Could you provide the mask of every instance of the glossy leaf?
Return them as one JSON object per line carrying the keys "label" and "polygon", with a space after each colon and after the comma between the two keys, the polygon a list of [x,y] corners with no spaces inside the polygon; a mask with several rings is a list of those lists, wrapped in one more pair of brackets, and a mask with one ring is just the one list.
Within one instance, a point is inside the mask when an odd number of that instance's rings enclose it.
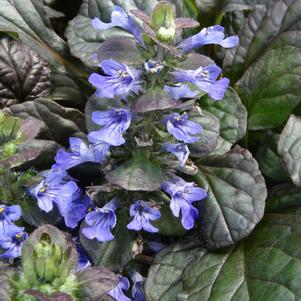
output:
{"label": "glossy leaf", "polygon": [[283,129],[278,142],[278,152],[282,161],[294,184],[301,187],[301,118],[291,114],[291,116]]}
{"label": "glossy leaf", "polygon": [[81,284],[80,290],[79,292],[80,300],[85,301],[97,301],[117,285],[119,281],[117,277],[114,273],[107,269],[102,267],[98,267],[94,268],[88,268],[83,270],[82,272],[78,273],[78,277]]}
{"label": "glossy leaf", "polygon": [[25,102],[21,104],[12,105],[4,110],[13,115],[24,118],[32,116],[44,122],[45,128],[42,137],[47,139],[54,140],[58,142],[67,146],[68,144],[68,137],[73,136],[83,136],[83,131],[85,131],[85,123],[83,114],[79,110],[71,108],[66,108],[61,106],[53,101],[49,99],[40,98],[33,101]]}
{"label": "glossy leaf", "polygon": [[7,38],[2,38],[0,41],[0,67],[1,71],[0,78],[0,93],[1,105],[2,107],[9,106],[13,104],[30,100],[48,95],[50,86],[50,71],[46,63],[33,51],[21,43]]}
{"label": "glossy leaf", "polygon": [[202,254],[191,262],[185,269],[182,275],[183,287],[184,289],[182,293],[178,294],[178,300],[192,301],[205,300],[217,301],[222,299],[226,301],[247,300],[245,301],[270,300],[285,301],[296,300],[300,294],[300,285],[299,287],[301,266],[300,259],[300,253],[297,246],[300,244],[301,225],[301,221],[300,217],[292,215],[268,215],[252,234],[246,240],[234,247],[226,249],[217,253],[212,253]]}
{"label": "glossy leaf", "polygon": [[16,0],[12,1],[8,0],[0,0],[0,29],[3,31],[10,31],[17,32],[20,39],[24,43],[39,54],[44,59],[49,62],[53,66],[58,67],[65,63],[66,63],[64,58],[67,54],[67,47],[65,41],[55,33],[47,16],[42,1],[40,0]]}
{"label": "glossy leaf", "polygon": [[142,153],[136,153],[134,157],[120,166],[110,172],[106,175],[106,179],[111,183],[119,186],[127,190],[134,191],[153,191],[160,190],[162,179],[160,166],[155,163],[151,161]]}
{"label": "glossy leaf", "polygon": [[190,120],[199,124],[203,126],[203,130],[198,136],[200,141],[188,145],[191,157],[199,157],[204,156],[209,154],[216,148],[218,139],[220,132],[220,124],[218,119],[212,114],[204,110],[196,109],[195,112],[189,114],[189,120]]}
{"label": "glossy leaf", "polygon": [[213,249],[228,246],[248,236],[263,216],[267,192],[264,179],[259,171],[257,162],[248,151],[237,146],[235,148],[221,156],[208,156],[197,161],[199,172],[194,178],[198,185],[206,190],[208,194],[208,198],[204,200],[204,212],[201,211],[201,217],[204,224],[204,234],[205,234],[208,248]]}
{"label": "glossy leaf", "polygon": [[201,247],[200,241],[195,237],[186,237],[165,248],[156,256],[152,265],[150,268],[145,286],[145,290],[148,301],[165,301],[176,300],[177,292],[182,291],[181,275],[184,269],[196,256],[205,252]]}
{"label": "glossy leaf", "polygon": [[259,147],[257,153],[256,158],[259,164],[260,169],[263,174],[264,175],[274,180],[279,181],[288,181],[289,177],[285,170],[277,152],[277,143],[280,135],[270,135],[268,134],[264,136],[262,144]]}
{"label": "glossy leaf", "polygon": [[138,51],[135,41],[129,38],[123,37],[116,38],[112,38],[104,41],[99,47],[97,51],[97,57],[100,63],[104,60],[112,60],[129,65],[143,65],[144,60]]}
{"label": "glossy leaf", "polygon": [[244,137],[246,131],[247,123],[247,112],[245,107],[242,103],[239,97],[236,92],[233,88],[229,87],[226,91],[224,98],[220,101],[215,101],[207,96],[201,98],[200,103],[201,108],[202,108],[216,116],[219,120],[220,124],[220,136],[231,143],[235,143]]}
{"label": "glossy leaf", "polygon": [[179,101],[177,101],[169,96],[167,92],[158,87],[159,88],[153,88],[147,91],[140,96],[135,103],[134,110],[139,113],[144,113],[159,110],[163,110],[175,108],[179,103]]}

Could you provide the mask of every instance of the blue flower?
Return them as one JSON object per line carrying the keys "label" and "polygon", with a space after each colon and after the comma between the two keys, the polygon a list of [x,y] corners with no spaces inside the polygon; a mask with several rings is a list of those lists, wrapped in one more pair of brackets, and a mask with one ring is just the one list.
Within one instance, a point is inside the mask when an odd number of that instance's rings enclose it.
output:
{"label": "blue flower", "polygon": [[97,143],[110,145],[117,146],[121,145],[125,143],[125,141],[122,135],[129,127],[131,122],[131,112],[127,109],[117,109],[113,108],[107,111],[97,112],[92,112],[92,118],[93,122],[99,125],[104,125],[101,129],[97,131],[93,131],[88,134],[88,138],[90,142],[96,145],[95,147],[97,150]]}
{"label": "blue flower", "polygon": [[130,286],[129,280],[127,278],[120,275],[117,275],[119,279],[119,283],[118,284],[115,288],[108,292],[108,294],[116,300],[119,301],[131,301],[131,299],[126,296],[123,292],[128,290]]}
{"label": "blue flower", "polygon": [[181,221],[183,226],[186,230],[193,228],[195,220],[198,216],[198,210],[191,204],[194,202],[199,201],[207,197],[207,193],[203,188],[195,187],[195,183],[191,182],[186,182],[182,179],[178,177],[174,176],[173,181],[163,181],[161,188],[171,197],[170,206],[174,216],[179,217],[180,209],[182,213],[182,217]]}
{"label": "blue flower", "polygon": [[178,84],[174,86],[166,86],[165,85],[164,90],[168,92],[169,96],[177,100],[181,99],[182,98],[192,98],[196,97],[199,93],[199,91],[194,91],[190,89],[188,85],[184,84]]}
{"label": "blue flower", "polygon": [[132,92],[138,94],[141,89],[141,82],[140,78],[141,72],[135,68],[131,68],[124,64],[121,64],[112,60],[104,60],[100,65],[103,71],[107,75],[101,75],[97,73],[92,73],[89,78],[89,82],[97,89],[96,94],[99,98],[114,98],[117,96],[126,99]]}
{"label": "blue flower", "polygon": [[0,239],[4,237],[7,233],[9,233],[12,231],[19,231],[19,233],[21,228],[20,228],[13,224],[12,222],[18,220],[21,216],[21,209],[19,205],[15,205],[11,206],[0,205]]}
{"label": "blue flower", "polygon": [[63,215],[66,226],[70,228],[76,228],[79,222],[85,217],[88,210],[88,209],[92,207],[92,202],[88,196],[86,195],[82,196],[80,190],[79,190],[74,194],[72,202],[71,207],[68,212]]}
{"label": "blue flower", "polygon": [[60,169],[55,169],[43,173],[44,179],[40,183],[29,190],[30,195],[34,197],[38,200],[38,205],[40,209],[46,212],[50,212],[53,208],[53,203],[55,203],[61,215],[64,216],[67,214],[71,207],[74,196],[78,191],[78,185],[73,181],[64,179],[68,176],[67,172]]}
{"label": "blue flower", "polygon": [[132,297],[135,299],[132,301],[146,301],[146,299],[144,289],[145,278],[140,274],[136,271],[134,271],[131,273],[131,277],[133,282],[132,293]]}
{"label": "blue flower", "polygon": [[230,48],[234,47],[238,44],[239,40],[237,36],[231,36],[227,38],[225,38],[224,29],[222,26],[216,25],[217,26],[212,26],[207,28],[203,28],[199,33],[188,38],[182,41],[178,46],[182,51],[182,52],[186,53],[192,49],[195,48],[205,45],[212,44],[216,44],[221,46],[225,48]]}
{"label": "blue flower", "polygon": [[0,254],[0,258],[4,258],[9,259],[15,258],[21,256],[22,247],[25,240],[27,239],[28,235],[25,231],[24,233],[24,226],[23,228],[19,228],[18,231],[14,230],[10,231],[6,237],[2,238],[1,237],[0,243],[1,249],[2,247],[5,251],[4,253]]}
{"label": "blue flower", "polygon": [[88,239],[92,239],[96,238],[98,241],[103,242],[112,240],[114,237],[112,233],[111,234],[111,229],[115,227],[117,219],[115,212],[117,206],[117,202],[116,198],[114,198],[102,208],[97,208],[91,212],[86,215],[85,220],[87,227],[83,228],[82,232]]}
{"label": "blue flower", "polygon": [[151,226],[150,220],[156,220],[160,218],[161,216],[159,209],[155,207],[150,203],[140,200],[139,199],[136,203],[131,205],[130,208],[130,216],[134,218],[133,219],[127,226],[128,229],[132,230],[139,231],[143,229],[148,232],[154,233],[159,231],[157,228],[152,225]]}
{"label": "blue flower", "polygon": [[222,70],[216,65],[212,65],[205,67],[201,67],[195,70],[180,70],[172,72],[175,82],[189,82],[195,85],[195,87],[204,92],[208,93],[209,96],[216,100],[221,100],[224,96],[225,91],[229,84],[229,79],[225,78],[218,80],[217,79],[221,73]]}
{"label": "blue flower", "polygon": [[199,124],[188,120],[188,116],[186,112],[181,115],[178,113],[171,113],[165,120],[167,127],[168,132],[176,138],[177,140],[182,141],[186,143],[193,143],[199,140],[199,138],[191,135],[199,134],[203,129],[203,127]]}
{"label": "blue flower", "polygon": [[92,21],[92,26],[96,29],[104,30],[107,29],[114,27],[119,27],[124,29],[131,33],[142,46],[144,44],[143,41],[141,34],[142,32],[142,29],[136,21],[130,16],[119,6],[115,6],[113,11],[112,12],[111,17],[111,21],[110,23],[106,23],[102,22],[99,18],[95,17]]}
{"label": "blue flower", "polygon": [[163,70],[164,66],[162,63],[153,60],[149,60],[144,63],[144,68],[146,72],[146,73],[155,74],[155,73],[158,74]]}
{"label": "blue flower", "polygon": [[70,151],[68,152],[63,149],[59,149],[56,154],[55,159],[56,163],[51,167],[54,169],[59,168],[65,170],[85,162],[100,162],[99,157],[99,155],[97,159],[95,156],[93,148],[90,144],[89,147],[82,139],[74,137],[70,137],[69,139]]}
{"label": "blue flower", "polygon": [[77,247],[78,257],[78,262],[77,271],[81,271],[91,266],[91,263],[87,255],[82,246],[79,243],[75,246]]}
{"label": "blue flower", "polygon": [[163,147],[163,151],[164,150],[171,153],[177,157],[180,162],[180,165],[183,167],[189,156],[190,152],[186,144],[184,143],[170,144],[172,143],[164,143]]}

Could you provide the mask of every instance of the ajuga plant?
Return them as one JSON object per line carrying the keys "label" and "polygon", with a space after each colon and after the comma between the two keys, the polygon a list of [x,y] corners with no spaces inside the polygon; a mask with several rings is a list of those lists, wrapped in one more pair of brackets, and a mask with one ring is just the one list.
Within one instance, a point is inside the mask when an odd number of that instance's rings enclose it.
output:
{"label": "ajuga plant", "polygon": [[[1,0],[0,11],[0,201],[0,301],[130,301],[221,301],[296,300],[301,297],[300,214],[300,84],[300,45],[301,0],[145,1],[86,0],[74,2],[74,7],[68,8],[72,1],[40,0]],[[78,16],[73,17],[79,5]]]}

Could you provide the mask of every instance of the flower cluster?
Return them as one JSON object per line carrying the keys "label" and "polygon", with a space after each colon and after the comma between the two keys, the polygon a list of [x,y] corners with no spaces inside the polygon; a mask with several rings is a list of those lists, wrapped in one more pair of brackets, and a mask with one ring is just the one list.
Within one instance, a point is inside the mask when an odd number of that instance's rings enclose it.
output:
{"label": "flower cluster", "polygon": [[[126,210],[128,219],[126,228],[132,231],[145,231],[151,233],[160,233],[160,227],[155,224],[158,220],[165,218],[161,209],[165,204],[152,194],[155,190],[169,200],[168,204],[173,215],[178,218],[181,214],[181,224],[185,230],[193,229],[199,214],[195,203],[205,199],[207,195],[206,191],[192,182],[185,181],[185,169],[190,163],[190,146],[200,141],[204,126],[191,118],[197,107],[196,99],[205,94],[217,101],[222,99],[230,81],[221,76],[222,71],[211,59],[200,62],[196,61],[197,66],[185,68],[185,61],[189,51],[203,45],[214,44],[227,48],[236,47],[238,40],[237,36],[225,37],[223,26],[215,26],[202,29],[199,33],[189,38],[179,41],[179,33],[185,27],[195,27],[197,22],[182,19],[179,23],[174,17],[173,6],[164,4],[168,17],[161,20],[162,13],[149,17],[138,11],[133,11],[131,16],[117,5],[111,14],[111,22],[105,23],[95,17],[91,23],[96,30],[105,30],[115,26],[127,30],[135,38],[138,60],[125,64],[113,56],[99,62],[100,72],[92,73],[89,78],[90,84],[95,87],[95,93],[99,106],[90,116],[96,130],[88,132],[87,139],[71,137],[69,150],[58,149],[52,169],[42,173],[43,180],[29,190],[30,195],[35,198],[40,209],[46,212],[57,210],[66,226],[75,229],[82,220],[81,233],[85,238],[105,242],[113,240],[115,228],[118,223],[119,213]],[[111,193],[106,195],[106,189],[101,190],[101,201],[88,197],[85,186],[70,176],[72,169],[86,162],[90,162],[102,168],[104,185]],[[143,184],[134,188],[123,182],[119,186],[106,175],[118,169],[122,165],[130,174],[141,175],[142,179],[129,179]],[[120,282],[108,295],[120,301],[131,300],[122,293],[130,288],[129,279],[119,275]],[[133,283],[132,294],[134,300],[140,301],[145,300],[143,289],[144,278],[136,271],[132,276]],[[146,185],[148,173],[152,172],[153,166],[159,166],[156,175],[160,177],[157,189]],[[128,166],[128,162],[134,162],[136,153],[143,154],[146,167],[142,166]],[[82,261],[77,269],[83,269],[91,264],[79,248],[80,257]],[[140,17],[145,24],[143,29],[133,16]],[[16,217],[6,214],[7,223],[11,223]],[[147,165],[147,161],[156,163]],[[161,10],[159,3],[156,10]]]}
{"label": "flower cluster", "polygon": [[0,254],[0,258],[12,259],[21,256],[21,252],[23,243],[27,239],[28,235],[24,230],[26,228],[16,226],[13,222],[17,220],[21,217],[21,209],[19,205],[8,206],[4,205],[0,205],[0,247],[5,251]]}

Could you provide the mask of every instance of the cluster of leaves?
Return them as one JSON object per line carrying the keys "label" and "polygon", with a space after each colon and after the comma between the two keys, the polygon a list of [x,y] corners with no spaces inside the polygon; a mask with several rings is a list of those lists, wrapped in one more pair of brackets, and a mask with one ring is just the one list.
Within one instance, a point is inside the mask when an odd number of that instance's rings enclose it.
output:
{"label": "cluster of leaves", "polygon": [[[103,243],[87,239],[79,229],[81,243],[90,257],[95,270],[92,276],[84,273],[90,288],[79,287],[80,279],[72,256],[69,270],[74,286],[70,291],[52,285],[60,294],[45,289],[45,280],[29,284],[24,279],[33,282],[31,265],[37,261],[33,256],[32,250],[44,232],[58,243],[64,251],[68,243],[58,230],[49,226],[37,229],[24,245],[22,259],[23,271],[16,271],[10,266],[1,266],[1,300],[20,300],[18,294],[26,292],[29,300],[96,300],[116,285],[116,276],[108,270],[103,271],[96,266],[103,266],[118,272],[127,272],[134,267],[147,277],[145,288],[146,297],[148,301],[193,300],[294,300],[301,296],[300,279],[301,271],[299,245],[301,226],[300,212],[301,184],[301,158],[300,64],[301,56],[300,45],[301,0],[230,0],[216,1],[174,0],[178,15],[198,19],[201,28],[221,23],[229,34],[239,34],[239,46],[225,51],[209,45],[188,56],[178,65],[186,69],[195,69],[211,61],[208,56],[221,64],[224,74],[232,81],[223,100],[217,102],[206,95],[196,100],[202,111],[191,115],[191,120],[202,124],[203,130],[197,143],[191,145],[190,150],[193,163],[177,171],[207,191],[208,196],[199,207],[200,223],[189,234],[167,208],[166,196],[159,192],[161,181],[160,160],[151,163],[143,153],[134,157],[105,175],[99,168],[84,166],[69,172],[84,186],[96,184],[89,192],[93,200],[100,205],[112,192],[112,186],[104,185],[104,180],[127,191],[157,191],[149,196],[162,204],[160,220],[153,223],[160,230],[157,239],[166,246],[152,261],[153,251],[148,250],[147,242],[154,240],[153,236],[144,235],[141,248],[141,239],[125,228],[129,218],[121,211],[114,233],[115,240]],[[0,79],[0,151],[0,195],[5,204],[20,204],[22,208],[22,223],[30,230],[45,224],[53,224],[66,231],[57,212],[46,213],[37,208],[36,201],[26,195],[27,188],[40,180],[33,168],[38,171],[47,169],[53,164],[56,151],[63,146],[68,147],[68,138],[72,136],[84,138],[87,132],[96,129],[91,119],[92,112],[104,109],[111,102],[100,104],[87,81],[88,74],[97,68],[98,60],[113,59],[127,63],[143,64],[144,59],[138,56],[135,44],[127,42],[130,34],[119,28],[96,32],[90,22],[95,16],[108,22],[114,5],[120,5],[126,10],[140,10],[148,14],[159,1],[108,1],[96,0],[68,1],[63,6],[60,1],[24,0],[0,0],[0,64],[1,68]],[[152,90],[150,94],[143,94],[135,104],[136,113],[144,113],[169,108],[171,100],[161,91]],[[186,35],[199,31],[195,28],[183,31]],[[106,287],[100,294],[99,281]],[[70,246],[68,256],[76,251]],[[13,279],[18,287],[10,287]],[[79,13],[73,12],[77,5]],[[105,274],[106,281],[100,278]]]}

